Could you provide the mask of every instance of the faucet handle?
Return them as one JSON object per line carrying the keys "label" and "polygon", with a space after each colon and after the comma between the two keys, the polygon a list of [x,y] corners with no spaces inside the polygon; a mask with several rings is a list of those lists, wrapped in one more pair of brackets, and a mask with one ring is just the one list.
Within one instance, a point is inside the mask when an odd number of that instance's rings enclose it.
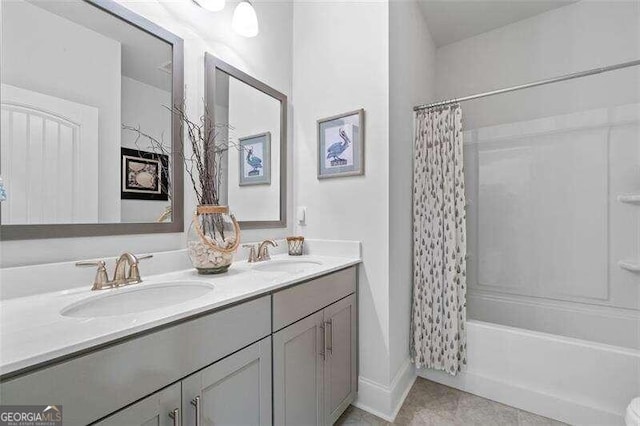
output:
{"label": "faucet handle", "polygon": [[106,265],[104,260],[98,260],[96,261],[79,261],[75,263],[75,266],[104,266]]}
{"label": "faucet handle", "polygon": [[245,244],[241,246],[244,248],[248,248],[249,252],[248,263],[253,263],[257,261],[256,246],[257,245],[251,244]]}
{"label": "faucet handle", "polygon": [[106,270],[106,264],[104,260],[100,260],[98,261],[84,261],[76,262],[75,266],[98,266],[92,289],[93,290],[99,290],[109,283],[108,274]]}

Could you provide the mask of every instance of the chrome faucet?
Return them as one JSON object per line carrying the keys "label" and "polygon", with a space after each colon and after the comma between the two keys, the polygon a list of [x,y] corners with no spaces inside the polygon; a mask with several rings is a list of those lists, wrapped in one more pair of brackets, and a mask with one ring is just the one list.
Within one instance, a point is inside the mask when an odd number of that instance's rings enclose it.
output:
{"label": "chrome faucet", "polygon": [[[136,256],[128,252],[124,252],[117,260],[113,276],[113,280],[109,280],[105,262],[103,260],[95,261],[85,261],[77,262],[75,266],[96,266],[98,267],[92,288],[92,290],[99,290],[133,284],[142,282],[139,271],[138,264],[139,260],[145,259],[153,257],[153,255]],[[130,267],[126,272],[126,263]]]}
{"label": "chrome faucet", "polygon": [[263,240],[258,247],[258,261],[262,261],[271,260],[270,255],[268,249],[268,245],[272,245],[271,246],[276,248],[277,244],[274,240]]}
{"label": "chrome faucet", "polygon": [[[113,281],[116,286],[122,285],[139,283],[142,281],[139,274],[138,262],[138,258],[134,255],[128,252],[124,252],[117,260],[113,277]],[[125,263],[129,265],[128,273],[125,274]]]}
{"label": "chrome faucet", "polygon": [[274,240],[263,240],[258,246],[251,244],[246,244],[242,246],[250,249],[248,259],[248,263],[252,263],[270,260],[270,255],[268,249],[268,245],[275,247],[278,245]]}

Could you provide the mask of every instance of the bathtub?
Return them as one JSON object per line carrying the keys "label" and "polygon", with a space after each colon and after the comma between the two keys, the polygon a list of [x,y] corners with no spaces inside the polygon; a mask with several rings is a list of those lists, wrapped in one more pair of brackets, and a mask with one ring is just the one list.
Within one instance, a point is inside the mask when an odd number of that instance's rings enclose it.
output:
{"label": "bathtub", "polygon": [[640,351],[577,339],[472,320],[467,322],[468,344],[468,364],[466,369],[455,377],[433,370],[421,369],[416,372],[421,377],[531,412],[575,425],[624,425],[625,408],[633,398],[640,395]]}

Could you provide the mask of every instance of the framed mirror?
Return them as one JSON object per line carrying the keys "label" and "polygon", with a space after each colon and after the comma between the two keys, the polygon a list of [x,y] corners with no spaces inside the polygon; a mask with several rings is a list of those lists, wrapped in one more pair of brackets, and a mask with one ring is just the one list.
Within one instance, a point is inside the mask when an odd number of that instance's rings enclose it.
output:
{"label": "framed mirror", "polygon": [[182,232],[184,228],[183,211],[183,163],[180,155],[182,134],[180,120],[170,109],[183,101],[183,43],[182,39],[110,0],[17,0],[2,3],[2,48],[0,172],[8,198],[0,204],[0,235],[3,240],[151,233]]}
{"label": "framed mirror", "polygon": [[218,127],[218,136],[230,141],[226,157],[223,161],[222,174],[221,196],[223,203],[228,205],[243,229],[270,228],[286,227],[286,215],[287,129],[287,96],[244,72],[207,53],[205,54],[206,100],[208,113],[213,116],[212,122]]}

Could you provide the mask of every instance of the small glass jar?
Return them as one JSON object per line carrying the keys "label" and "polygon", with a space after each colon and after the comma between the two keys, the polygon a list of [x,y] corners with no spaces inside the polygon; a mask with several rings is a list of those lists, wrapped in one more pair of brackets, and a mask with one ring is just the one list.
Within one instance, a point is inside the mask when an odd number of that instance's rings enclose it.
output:
{"label": "small glass jar", "polygon": [[299,256],[303,254],[304,237],[300,236],[294,236],[286,238],[288,246],[288,254],[291,256]]}

